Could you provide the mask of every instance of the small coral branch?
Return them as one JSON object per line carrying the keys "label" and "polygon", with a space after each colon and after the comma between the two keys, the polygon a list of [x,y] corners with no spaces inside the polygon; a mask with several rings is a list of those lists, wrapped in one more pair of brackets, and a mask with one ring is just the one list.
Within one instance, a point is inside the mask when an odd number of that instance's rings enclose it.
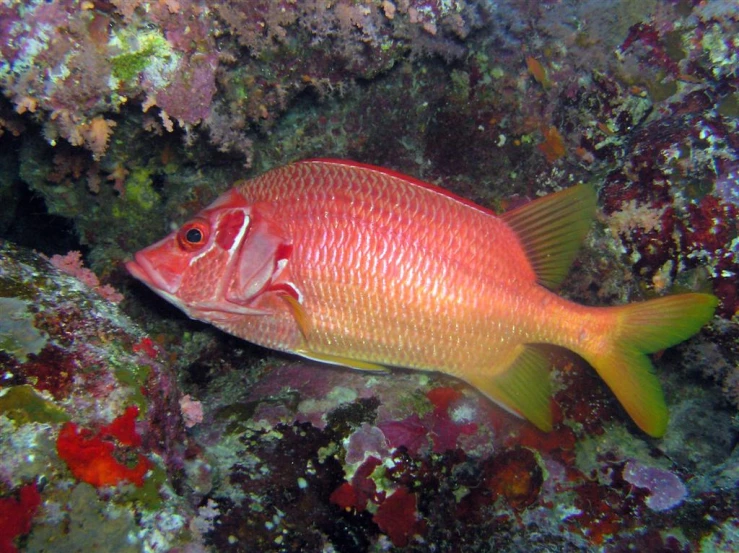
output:
{"label": "small coral branch", "polygon": [[123,295],[109,285],[102,285],[96,275],[89,269],[85,267],[81,258],[81,252],[77,251],[71,251],[64,255],[53,255],[49,260],[53,266],[61,271],[74,277],[90,288],[102,297],[113,303],[120,303],[123,299]]}

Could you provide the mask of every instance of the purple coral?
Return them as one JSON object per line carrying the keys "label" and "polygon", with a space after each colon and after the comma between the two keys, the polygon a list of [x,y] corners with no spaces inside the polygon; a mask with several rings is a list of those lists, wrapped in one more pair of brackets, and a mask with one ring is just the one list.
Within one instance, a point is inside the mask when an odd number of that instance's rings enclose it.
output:
{"label": "purple coral", "polygon": [[213,98],[216,92],[216,83],[215,74],[218,63],[217,56],[213,54],[196,54],[182,60],[175,75],[168,86],[156,93],[157,104],[169,115],[185,123],[195,124],[204,119],[209,115]]}
{"label": "purple coral", "polygon": [[671,472],[660,468],[645,465],[637,461],[629,461],[624,468],[623,476],[626,481],[637,487],[646,489],[650,492],[645,502],[647,506],[654,511],[663,511],[671,509],[681,503],[687,495],[687,489],[678,476]]}
{"label": "purple coral", "polygon": [[346,461],[351,464],[361,462],[374,453],[382,458],[388,454],[388,443],[381,429],[363,422],[363,425],[348,438]]}

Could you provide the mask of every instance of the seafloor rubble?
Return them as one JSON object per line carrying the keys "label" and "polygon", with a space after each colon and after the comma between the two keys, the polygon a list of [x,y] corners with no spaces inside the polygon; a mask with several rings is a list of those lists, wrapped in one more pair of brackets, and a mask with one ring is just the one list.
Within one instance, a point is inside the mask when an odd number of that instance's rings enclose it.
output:
{"label": "seafloor rubble", "polygon": [[[292,1],[90,0],[34,1],[6,0],[0,4],[0,234],[0,443],[0,551],[152,551],[728,551],[738,549],[739,264],[739,11],[733,2],[683,0],[531,1],[311,0]],[[592,182],[599,191],[599,217],[561,293],[582,303],[604,306],[687,290],[712,290],[721,300],[716,318],[697,337],[654,360],[672,413],[666,438],[651,440],[635,428],[591,368],[567,354],[554,360],[556,427],[547,435],[505,413],[459,382],[436,374],[401,371],[382,376],[320,366],[264,351],[189,320],[126,276],[120,262],[195,212],[236,180],[293,160],[313,156],[343,157],[386,166],[429,180],[499,212],[579,180]]]}

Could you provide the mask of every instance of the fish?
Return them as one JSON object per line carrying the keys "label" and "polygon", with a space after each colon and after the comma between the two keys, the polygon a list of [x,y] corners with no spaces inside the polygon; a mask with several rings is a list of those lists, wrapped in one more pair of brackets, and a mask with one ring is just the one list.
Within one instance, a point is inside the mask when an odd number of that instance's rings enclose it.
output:
{"label": "fish", "polygon": [[547,72],[543,65],[535,58],[531,56],[527,56],[525,60],[526,62],[528,71],[534,78],[546,91],[551,85]]}
{"label": "fish", "polygon": [[591,307],[578,304],[556,294],[592,224],[598,198],[593,185],[579,184],[526,203],[501,215],[436,186],[388,169],[345,160],[311,159],[278,167],[249,180],[239,182],[170,235],[136,253],[126,266],[130,274],[190,316],[255,344],[318,361],[362,370],[385,371],[396,367],[444,373],[468,383],[496,403],[546,432],[552,429],[550,348],[564,348],[584,358],[600,375],[638,427],[652,437],[664,436],[668,422],[668,408],[649,355],[680,343],[698,332],[713,316],[718,298],[708,293],[684,293],[618,306]]}

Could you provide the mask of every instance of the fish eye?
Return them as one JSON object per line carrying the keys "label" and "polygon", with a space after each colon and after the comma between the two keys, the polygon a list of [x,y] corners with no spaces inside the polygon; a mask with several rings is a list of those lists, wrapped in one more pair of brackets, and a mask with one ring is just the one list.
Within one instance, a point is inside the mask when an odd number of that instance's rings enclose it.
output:
{"label": "fish eye", "polygon": [[202,240],[202,233],[199,229],[195,228],[191,228],[186,232],[185,237],[188,242],[194,244],[200,243]]}
{"label": "fish eye", "polygon": [[205,221],[196,220],[189,222],[182,226],[177,235],[177,240],[180,247],[186,251],[194,251],[200,248],[206,244],[209,231],[209,224]]}

